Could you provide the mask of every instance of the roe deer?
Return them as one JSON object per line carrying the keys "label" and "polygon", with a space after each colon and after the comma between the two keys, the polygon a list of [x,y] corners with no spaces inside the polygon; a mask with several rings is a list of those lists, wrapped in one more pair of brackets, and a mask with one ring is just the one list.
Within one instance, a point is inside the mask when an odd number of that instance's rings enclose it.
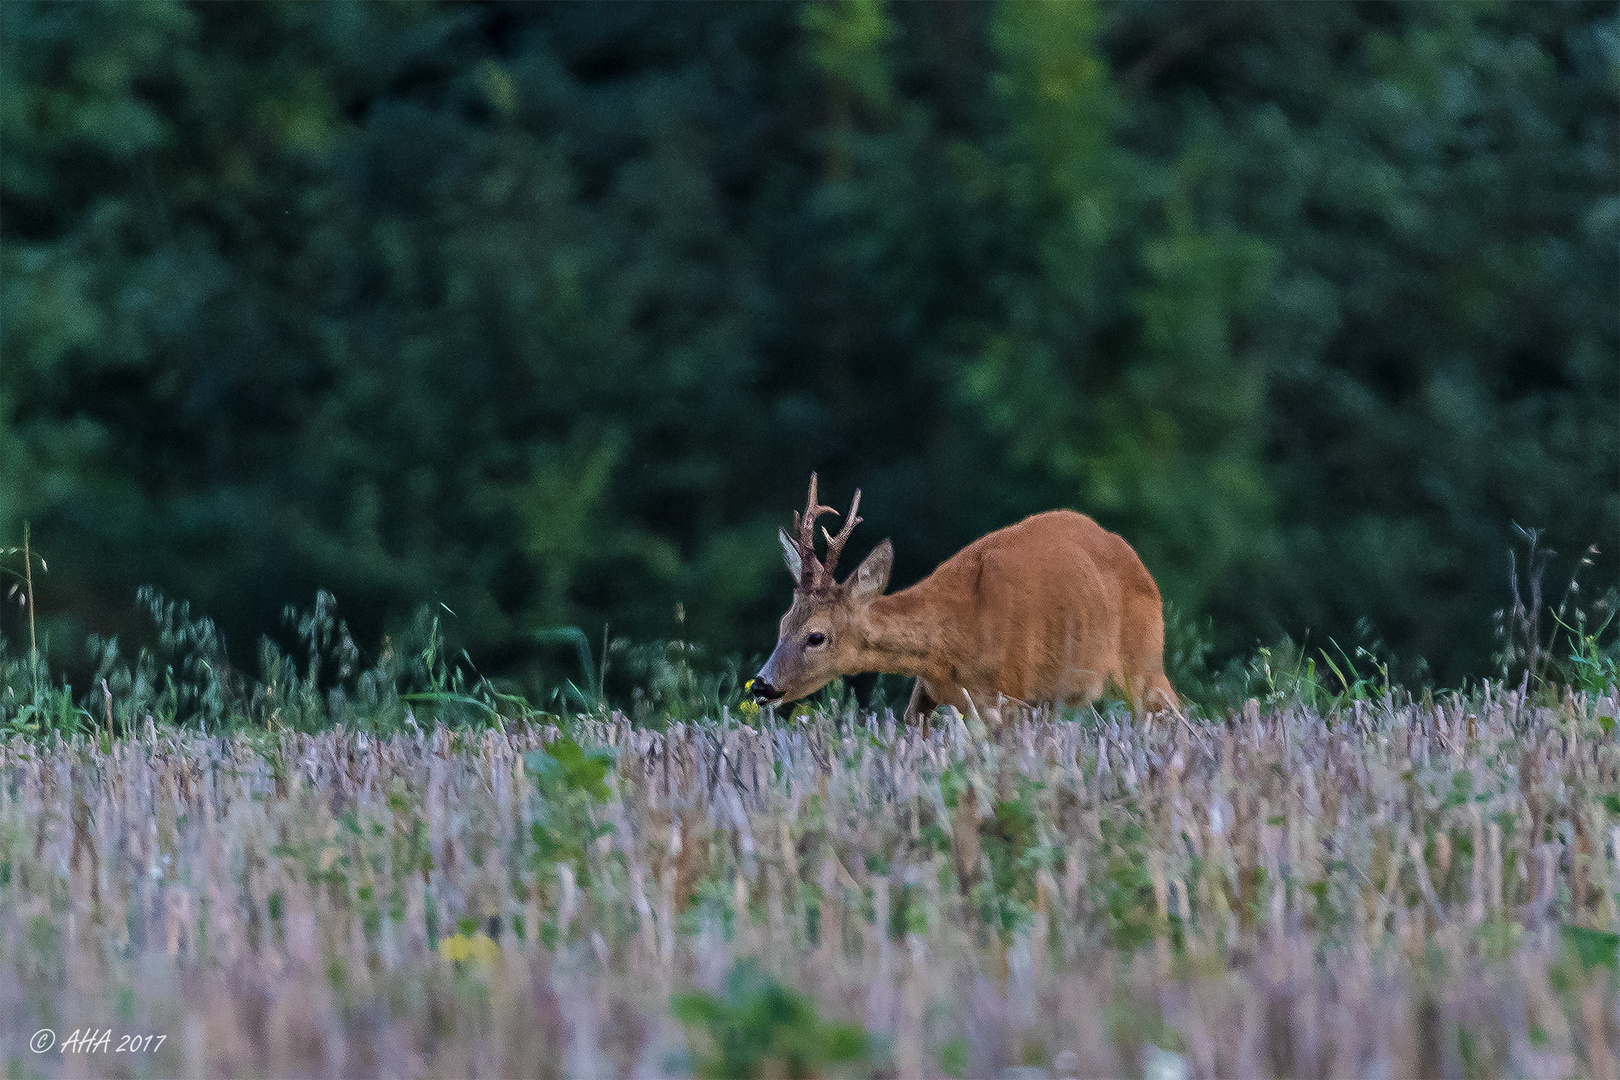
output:
{"label": "roe deer", "polygon": [[760,702],[791,701],[811,694],[839,675],[882,671],[916,678],[906,719],[926,718],[938,704],[984,710],[1005,700],[1026,705],[1091,703],[1111,688],[1147,710],[1179,707],[1178,698],[1162,671],[1164,624],[1160,591],[1131,546],[1084,515],[1066,509],[1039,513],[974,541],[912,587],[884,596],[894,556],[887,538],[841,583],[833,578],[837,560],[858,518],[859,489],[838,535],[826,533],[826,562],[816,559],[813,522],[833,509],[817,504],[817,480],[812,473],[806,512],[795,515],[796,536],[778,533],[786,562],[796,581],[792,605],[780,622],[778,645],[749,687]]}

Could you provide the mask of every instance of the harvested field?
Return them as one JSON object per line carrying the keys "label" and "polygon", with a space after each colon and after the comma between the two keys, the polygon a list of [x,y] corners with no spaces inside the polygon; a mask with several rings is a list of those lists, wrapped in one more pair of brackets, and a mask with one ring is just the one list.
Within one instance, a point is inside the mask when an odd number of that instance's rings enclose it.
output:
{"label": "harvested field", "polygon": [[[1077,720],[1011,719],[994,733],[956,718],[927,735],[870,715],[638,729],[617,718],[546,724],[380,736],[343,732],[209,738],[170,731],[112,744],[14,741],[0,746],[0,1060],[7,1075],[592,1076],[816,1072],[905,1076],[1264,1076],[1614,1076],[1620,1043],[1615,974],[1620,882],[1620,694],[1568,698],[1553,708],[1491,687],[1429,705],[1398,694],[1324,715],[1254,705],[1222,721],[1144,726],[1121,714]],[[114,1049],[61,1052],[72,1031],[112,1029]],[[154,1049],[114,1053],[122,1036],[164,1036]],[[27,1040],[44,1027],[57,1045],[33,1054]]]}

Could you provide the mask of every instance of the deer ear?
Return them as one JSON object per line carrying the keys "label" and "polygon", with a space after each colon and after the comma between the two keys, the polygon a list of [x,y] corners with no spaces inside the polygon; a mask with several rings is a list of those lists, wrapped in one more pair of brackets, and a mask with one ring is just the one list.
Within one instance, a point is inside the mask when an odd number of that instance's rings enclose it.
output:
{"label": "deer ear", "polygon": [[779,529],[779,539],[787,566],[796,581],[800,580],[802,572],[802,558],[796,543],[784,529]]}
{"label": "deer ear", "polygon": [[846,588],[853,599],[867,599],[882,594],[888,584],[893,562],[893,548],[890,540],[884,539],[866,558],[846,582]]}

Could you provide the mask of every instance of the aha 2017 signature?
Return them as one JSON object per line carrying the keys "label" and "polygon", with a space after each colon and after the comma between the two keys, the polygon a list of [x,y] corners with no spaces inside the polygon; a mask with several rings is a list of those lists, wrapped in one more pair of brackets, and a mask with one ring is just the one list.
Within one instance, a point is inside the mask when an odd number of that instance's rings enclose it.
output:
{"label": "aha 2017 signature", "polygon": [[55,1030],[43,1028],[35,1032],[29,1043],[30,1049],[37,1054],[45,1053],[55,1048],[58,1053],[154,1053],[167,1039],[167,1035],[116,1034],[111,1028],[76,1028],[58,1045]]}

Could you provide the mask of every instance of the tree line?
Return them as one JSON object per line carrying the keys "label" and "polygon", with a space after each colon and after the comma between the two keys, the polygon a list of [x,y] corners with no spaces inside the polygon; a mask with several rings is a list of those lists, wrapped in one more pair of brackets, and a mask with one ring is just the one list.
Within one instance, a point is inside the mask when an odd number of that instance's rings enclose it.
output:
{"label": "tree line", "polygon": [[1281,634],[1381,644],[1447,678],[1488,669],[1515,523],[1541,527],[1567,556],[1600,543],[1594,586],[1616,581],[1620,512],[1620,204],[1616,135],[1620,26],[1612,4],[1306,4],[1035,0],[945,4],[491,3],[347,4],[11,3],[1,5],[0,543],[30,532],[52,563],[39,606],[61,640],[132,625],[135,588],[147,582],[216,616],[242,662],[288,604],[331,589],[363,637],[440,603],[453,640],[499,671],[538,663],[536,630],[569,625],[644,640],[686,636],[718,655],[767,651],[789,586],[774,539],[815,469],[834,504],[864,489],[856,556],[889,535],[904,585],[983,532],[1054,505],[1079,508],[1132,541],[1179,615],[1229,652]]}

